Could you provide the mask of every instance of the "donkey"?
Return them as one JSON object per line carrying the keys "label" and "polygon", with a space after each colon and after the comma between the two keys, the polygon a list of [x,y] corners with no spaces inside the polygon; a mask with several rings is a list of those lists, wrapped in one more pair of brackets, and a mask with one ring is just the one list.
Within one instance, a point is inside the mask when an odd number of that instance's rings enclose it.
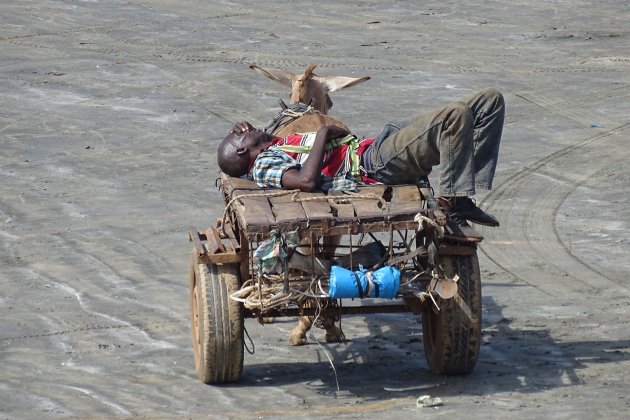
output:
{"label": "donkey", "polygon": [[328,111],[332,108],[333,103],[327,92],[334,92],[370,80],[369,76],[357,78],[337,76],[331,77],[320,77],[313,72],[317,65],[312,63],[303,74],[297,74],[284,70],[264,68],[251,64],[250,68],[267,77],[278,82],[291,89],[290,104],[302,103],[309,106],[308,110],[298,115],[291,113],[293,117],[288,119],[271,133],[281,138],[291,133],[315,131],[324,125],[335,125],[347,129],[346,125],[338,119],[328,115]]}
{"label": "donkey", "polygon": [[[328,115],[328,111],[332,108],[333,103],[328,93],[337,91],[370,80],[369,76],[356,78],[339,76],[329,77],[322,77],[315,74],[316,64],[312,64],[301,74],[297,74],[284,70],[263,68],[253,64],[249,67],[267,77],[278,82],[291,89],[290,106],[296,104],[304,104],[308,106],[299,113],[292,110],[287,111],[288,107],[282,102],[283,111],[274,121],[276,126],[270,133],[280,138],[293,133],[317,131],[321,127],[325,125],[334,125],[348,130],[347,126],[337,118]],[[335,324],[335,318],[336,314],[330,311],[322,311],[319,320],[319,325],[326,329],[326,342],[339,342],[345,340],[343,333]],[[302,345],[306,343],[306,334],[313,325],[314,317],[310,316],[301,316],[298,321],[298,325],[292,330],[289,341],[290,345]],[[334,248],[338,244],[340,237],[325,237],[325,246]],[[300,303],[302,307],[313,307],[317,301],[310,299],[306,299]]]}

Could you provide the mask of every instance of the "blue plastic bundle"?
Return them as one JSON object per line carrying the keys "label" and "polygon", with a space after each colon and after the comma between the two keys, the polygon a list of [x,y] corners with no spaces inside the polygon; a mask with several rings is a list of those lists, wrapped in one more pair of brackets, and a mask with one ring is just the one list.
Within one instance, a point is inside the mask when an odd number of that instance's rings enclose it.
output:
{"label": "blue plastic bundle", "polygon": [[392,266],[385,266],[375,271],[370,272],[361,268],[359,271],[351,271],[339,266],[333,266],[331,269],[329,285],[329,296],[332,298],[387,298],[391,299],[395,298],[400,284],[400,271]]}

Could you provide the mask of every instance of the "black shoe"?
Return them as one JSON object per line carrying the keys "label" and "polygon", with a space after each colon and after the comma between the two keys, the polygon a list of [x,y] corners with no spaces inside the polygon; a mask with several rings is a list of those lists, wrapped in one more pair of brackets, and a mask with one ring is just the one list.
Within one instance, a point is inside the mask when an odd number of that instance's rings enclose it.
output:
{"label": "black shoe", "polygon": [[468,223],[464,217],[462,217],[460,213],[453,211],[448,211],[448,220],[445,226],[445,233],[454,237],[476,242],[483,240],[483,236],[472,228]]}
{"label": "black shoe", "polygon": [[500,226],[499,222],[496,218],[480,209],[470,197],[457,197],[454,199],[455,203],[452,207],[452,211],[458,213],[460,216],[469,221],[480,225],[484,225],[494,227]]}

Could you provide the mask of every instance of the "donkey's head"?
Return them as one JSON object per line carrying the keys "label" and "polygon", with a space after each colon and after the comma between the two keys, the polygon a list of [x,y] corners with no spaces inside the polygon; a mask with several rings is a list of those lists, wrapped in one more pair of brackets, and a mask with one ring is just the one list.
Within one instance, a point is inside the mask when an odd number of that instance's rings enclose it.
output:
{"label": "donkey's head", "polygon": [[339,76],[333,77],[320,77],[313,73],[316,66],[315,64],[310,65],[303,74],[295,74],[289,71],[274,69],[266,69],[253,64],[249,67],[271,79],[291,88],[291,92],[290,103],[300,102],[309,104],[322,114],[327,114],[329,109],[334,105],[327,92],[334,92],[370,79],[369,76],[359,78],[343,77]]}

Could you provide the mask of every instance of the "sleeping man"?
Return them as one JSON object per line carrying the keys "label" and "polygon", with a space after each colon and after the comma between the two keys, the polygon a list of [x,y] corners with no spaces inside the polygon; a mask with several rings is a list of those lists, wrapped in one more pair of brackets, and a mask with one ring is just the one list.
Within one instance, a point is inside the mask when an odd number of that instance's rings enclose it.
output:
{"label": "sleeping man", "polygon": [[480,209],[471,198],[475,194],[476,188],[490,189],[496,168],[505,112],[504,97],[495,89],[485,89],[465,99],[451,103],[431,113],[417,117],[407,124],[388,123],[378,137],[360,140],[345,130],[335,126],[324,126],[314,133],[291,134],[281,139],[255,128],[247,122],[238,122],[218,146],[218,165],[226,175],[238,177],[247,175],[261,187],[292,189],[307,191],[336,189],[353,191],[358,186],[374,183],[395,184],[414,184],[429,175],[435,165],[438,170],[438,201],[448,212],[450,226],[455,235],[471,238],[480,238],[467,222],[490,226],[499,226],[497,219]]}

